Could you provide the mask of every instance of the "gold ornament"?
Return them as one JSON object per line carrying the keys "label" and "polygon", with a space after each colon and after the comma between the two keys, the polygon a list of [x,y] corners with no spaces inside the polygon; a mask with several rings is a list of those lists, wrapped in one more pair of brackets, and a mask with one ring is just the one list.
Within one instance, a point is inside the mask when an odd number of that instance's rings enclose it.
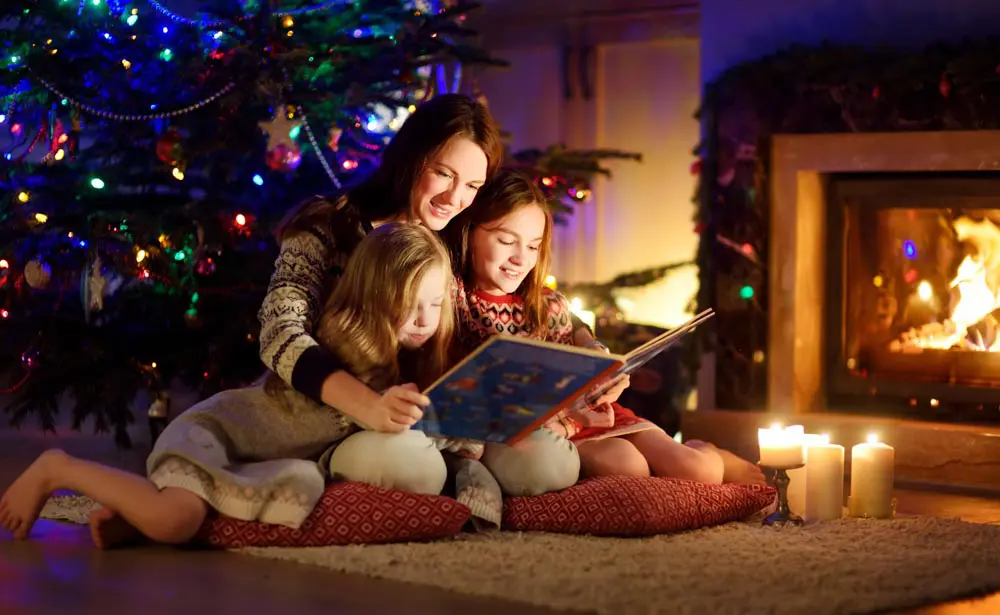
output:
{"label": "gold ornament", "polygon": [[161,391],[157,393],[156,398],[152,403],[147,412],[149,418],[168,418],[170,414],[170,407],[171,401],[169,392]]}
{"label": "gold ornament", "polygon": [[327,144],[330,149],[335,152],[338,151],[339,144],[339,140],[342,135],[342,129],[335,126],[330,129],[329,134],[329,138]]}
{"label": "gold ornament", "polygon": [[268,143],[267,148],[269,151],[275,149],[278,145],[283,145],[291,149],[297,149],[297,145],[291,135],[292,131],[301,126],[302,121],[290,118],[288,113],[282,105],[275,116],[269,121],[263,122],[259,122],[258,126],[268,135]]}
{"label": "gold ornament", "polygon": [[107,280],[102,273],[102,262],[100,257],[96,257],[90,269],[86,284],[87,284],[86,310],[88,314],[102,311],[104,307],[104,295],[107,284]]}
{"label": "gold ornament", "polygon": [[31,288],[40,289],[46,287],[51,278],[51,268],[46,264],[38,260],[31,260],[25,265],[24,272],[24,277],[25,281]]}

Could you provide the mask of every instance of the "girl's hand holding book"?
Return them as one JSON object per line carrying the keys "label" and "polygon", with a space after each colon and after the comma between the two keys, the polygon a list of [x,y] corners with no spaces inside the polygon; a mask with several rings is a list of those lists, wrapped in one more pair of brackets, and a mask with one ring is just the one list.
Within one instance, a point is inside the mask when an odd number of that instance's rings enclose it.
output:
{"label": "girl's hand holding book", "polygon": [[614,426],[615,420],[614,411],[610,403],[606,403],[586,410],[578,411],[573,414],[573,418],[580,422],[584,428],[589,428],[593,427],[600,428],[609,428]]}
{"label": "girl's hand holding book", "polygon": [[384,392],[377,403],[368,407],[364,415],[357,418],[371,429],[380,432],[401,432],[407,430],[423,417],[422,408],[430,404],[430,400],[421,393],[415,384],[410,383],[391,387]]}

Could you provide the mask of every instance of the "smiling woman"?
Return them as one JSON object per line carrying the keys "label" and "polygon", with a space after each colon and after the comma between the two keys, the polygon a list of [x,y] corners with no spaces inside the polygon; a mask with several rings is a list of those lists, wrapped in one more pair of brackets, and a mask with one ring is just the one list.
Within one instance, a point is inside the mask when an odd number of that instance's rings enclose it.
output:
{"label": "smiling woman", "polygon": [[259,314],[261,325],[261,357],[267,367],[295,389],[313,399],[350,414],[378,412],[383,403],[382,397],[349,374],[335,357],[317,344],[313,333],[321,301],[341,276],[345,262],[363,237],[376,227],[391,221],[420,223],[433,230],[442,230],[456,214],[471,205],[478,190],[500,167],[503,150],[499,131],[485,106],[462,95],[442,95],[425,102],[409,117],[385,149],[380,167],[356,189],[338,198],[314,197],[294,210],[278,228],[280,251],[267,295]]}

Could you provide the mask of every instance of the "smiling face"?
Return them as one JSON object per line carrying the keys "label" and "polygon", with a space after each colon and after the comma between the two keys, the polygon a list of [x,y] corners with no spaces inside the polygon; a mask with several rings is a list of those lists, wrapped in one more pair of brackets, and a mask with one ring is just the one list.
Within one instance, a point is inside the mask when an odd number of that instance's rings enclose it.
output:
{"label": "smiling face", "polygon": [[398,328],[397,337],[400,346],[412,350],[420,347],[432,337],[437,330],[441,320],[442,311],[448,289],[448,280],[446,276],[444,267],[437,264],[426,271],[417,288],[415,303]]}
{"label": "smiling face", "polygon": [[470,239],[470,254],[474,279],[473,286],[490,294],[510,294],[515,292],[538,263],[540,249],[544,240],[547,220],[543,205],[533,203],[517,209],[500,219],[475,228]]}
{"label": "smiling face", "polygon": [[485,182],[487,171],[487,157],[482,148],[467,138],[457,138],[450,141],[427,161],[411,196],[411,219],[420,222],[432,230],[439,231],[445,227],[452,218],[471,204],[478,190]]}

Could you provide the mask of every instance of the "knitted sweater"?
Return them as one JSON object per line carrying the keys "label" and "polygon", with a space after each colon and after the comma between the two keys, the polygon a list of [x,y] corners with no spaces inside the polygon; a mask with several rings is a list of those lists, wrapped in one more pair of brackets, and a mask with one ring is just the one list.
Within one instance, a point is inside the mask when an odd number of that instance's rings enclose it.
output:
{"label": "knitted sweater", "polygon": [[267,294],[258,315],[261,327],[260,338],[260,356],[265,365],[296,390],[319,402],[323,383],[330,374],[345,369],[343,363],[314,339],[313,332],[322,311],[323,303],[343,272],[348,258],[372,227],[344,200],[331,216],[329,225],[315,226],[306,231],[293,234],[282,241]]}
{"label": "knitted sweater", "polygon": [[[508,334],[556,343],[571,345],[578,320],[571,315],[569,302],[564,295],[548,288],[543,290],[543,298],[547,307],[546,327],[540,331],[532,330],[525,312],[524,300],[518,295],[493,295],[480,290],[467,288],[460,277],[456,275],[455,288],[456,335],[455,347],[459,356],[466,356],[487,340],[498,334]],[[582,429],[582,424],[563,413],[556,417],[570,439]]]}

